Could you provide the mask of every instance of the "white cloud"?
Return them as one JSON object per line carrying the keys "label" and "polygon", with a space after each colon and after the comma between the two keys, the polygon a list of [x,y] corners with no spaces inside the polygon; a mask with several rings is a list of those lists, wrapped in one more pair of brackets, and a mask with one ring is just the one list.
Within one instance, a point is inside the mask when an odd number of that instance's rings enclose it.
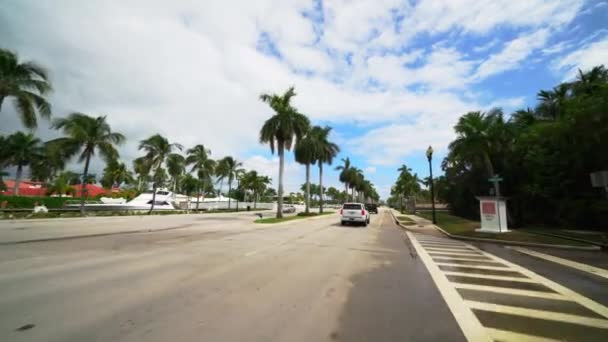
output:
{"label": "white cloud", "polygon": [[559,53],[569,48],[572,44],[571,42],[567,41],[562,41],[550,46],[543,49],[542,50],[543,55],[550,55]]}
{"label": "white cloud", "polygon": [[507,43],[502,51],[492,55],[479,66],[474,76],[477,80],[486,78],[493,75],[518,67],[522,61],[536,50],[544,46],[548,38],[550,33],[548,29],[541,29],[532,33],[521,36]]}
{"label": "white cloud", "polygon": [[376,167],[372,166],[369,166],[364,169],[365,174],[367,175],[372,174],[376,172]]}
{"label": "white cloud", "polygon": [[[279,92],[295,84],[298,95],[294,100],[296,106],[314,120],[335,125],[345,122],[383,125],[346,145],[384,166],[409,153],[426,148],[431,143],[440,150],[452,138],[452,126],[458,115],[470,110],[488,107],[469,89],[474,82],[516,67],[534,50],[557,48],[544,46],[551,32],[570,22],[581,6],[583,0],[558,0],[554,1],[462,0],[421,1],[414,5],[402,0],[338,0],[323,2],[323,23],[310,20],[301,14],[314,8],[309,0],[259,1],[219,0],[204,1],[177,0],[170,3],[153,0],[87,2],[64,0],[49,2],[24,0],[0,3],[0,29],[3,46],[18,51],[24,59],[33,59],[50,68],[55,90],[51,98],[57,117],[76,110],[92,114],[106,114],[112,126],[130,137],[121,151],[126,160],[138,156],[137,141],[158,132],[187,146],[202,143],[212,149],[215,159],[230,154],[246,162],[246,166],[267,174],[276,181],[278,164],[273,158],[248,155],[258,150],[258,129],[272,111],[257,99],[261,92]],[[503,49],[486,60],[471,59],[450,40],[461,35],[488,37],[498,27],[522,29],[532,32],[508,42]],[[583,51],[566,56],[556,66],[561,70],[597,62],[594,55],[606,50],[594,43]],[[303,181],[303,168],[290,160],[286,173],[287,189],[296,190]],[[257,50],[261,33],[268,35],[268,48],[275,48],[284,59]],[[521,105],[523,98],[493,99],[486,101],[508,107]],[[2,132],[19,127],[15,120],[3,119]],[[433,45],[437,33],[452,32],[450,38]],[[412,44],[416,37],[429,37],[429,47]],[[308,76],[294,73],[293,69],[312,71]],[[497,43],[493,40],[479,48],[490,49]],[[369,79],[378,80],[380,87],[369,86]],[[376,139],[374,144],[364,144],[362,139]],[[2,115],[9,115],[8,110],[4,105]],[[395,16],[404,18],[398,23],[394,21]]]}
{"label": "white cloud", "polygon": [[608,60],[608,38],[604,38],[604,39],[584,46],[580,49],[557,59],[554,64],[554,68],[555,68],[564,72],[565,79],[572,79],[576,76],[578,69],[587,70],[599,65],[606,64]]}

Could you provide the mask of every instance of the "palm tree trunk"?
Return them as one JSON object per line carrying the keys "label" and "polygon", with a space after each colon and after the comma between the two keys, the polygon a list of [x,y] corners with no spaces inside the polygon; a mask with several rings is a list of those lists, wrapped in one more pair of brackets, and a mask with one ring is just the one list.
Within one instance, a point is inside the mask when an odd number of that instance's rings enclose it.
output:
{"label": "palm tree trunk", "polygon": [[279,165],[279,175],[278,194],[277,209],[276,218],[282,218],[283,216],[282,209],[283,211],[283,185],[284,163],[284,147],[283,142],[278,142]]}
{"label": "palm tree trunk", "polygon": [[306,166],[306,192],[305,205],[306,205],[305,209],[305,213],[308,214],[309,213],[310,201],[310,164],[307,163]]}
{"label": "palm tree trunk", "polygon": [[254,194],[254,209],[258,208],[257,207],[257,204],[258,196],[257,192],[255,193]]}
{"label": "palm tree trunk", "polygon": [[13,190],[13,194],[15,195],[19,195],[19,188],[20,182],[22,175],[22,165],[18,165],[16,173],[16,177],[14,186]]}
{"label": "palm tree trunk", "polygon": [[319,213],[323,213],[323,188],[323,184],[322,180],[323,176],[323,171],[322,162],[319,162]]}
{"label": "palm tree trunk", "polygon": [[346,195],[344,200],[347,201],[348,201],[348,182],[345,182],[345,195]]}
{"label": "palm tree trunk", "polygon": [[157,186],[156,182],[153,182],[153,196],[152,198],[150,210],[149,209],[148,215],[152,215],[151,214],[153,210],[155,205],[156,191]]}
{"label": "palm tree trunk", "polygon": [[197,185],[197,193],[196,208],[197,212],[199,209],[199,200],[201,193],[200,189],[200,185],[202,181],[199,177],[199,181]]}
{"label": "palm tree trunk", "polygon": [[82,183],[81,196],[80,211],[81,215],[84,215],[85,211],[85,203],[86,197],[88,194],[86,187],[86,181],[87,179],[91,155],[87,154],[84,167]]}
{"label": "palm tree trunk", "polygon": [[355,202],[354,201],[355,197],[355,189],[354,186],[351,190],[352,194],[351,195],[351,201]]}
{"label": "palm tree trunk", "polygon": [[[230,177],[228,182],[229,184],[228,199],[229,197],[228,206],[228,210],[230,210],[231,206],[231,189],[232,191],[231,186],[232,180]],[[238,202],[238,199],[237,200]]]}

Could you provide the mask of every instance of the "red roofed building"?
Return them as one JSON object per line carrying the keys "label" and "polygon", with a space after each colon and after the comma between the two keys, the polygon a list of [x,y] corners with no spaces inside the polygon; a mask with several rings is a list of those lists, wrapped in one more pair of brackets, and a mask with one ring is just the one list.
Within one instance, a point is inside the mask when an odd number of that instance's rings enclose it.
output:
{"label": "red roofed building", "polygon": [[[19,184],[19,196],[46,196],[46,188],[42,182],[31,181],[25,180],[21,180]],[[6,191],[0,192],[0,194],[5,195],[13,195],[13,192],[15,184],[15,180],[4,180],[4,183],[7,189]]]}
{"label": "red roofed building", "polygon": [[[43,182],[25,180],[21,180],[19,184],[19,196],[47,196],[47,189]],[[94,184],[87,184],[86,189],[89,197],[94,197],[100,195],[110,195],[114,192],[118,192],[120,188],[113,188],[109,190]],[[15,183],[15,180],[4,180],[7,190],[5,191],[0,191],[0,195],[13,195],[13,191]],[[80,184],[71,186],[76,190],[74,197],[80,197],[82,193],[82,185]]]}

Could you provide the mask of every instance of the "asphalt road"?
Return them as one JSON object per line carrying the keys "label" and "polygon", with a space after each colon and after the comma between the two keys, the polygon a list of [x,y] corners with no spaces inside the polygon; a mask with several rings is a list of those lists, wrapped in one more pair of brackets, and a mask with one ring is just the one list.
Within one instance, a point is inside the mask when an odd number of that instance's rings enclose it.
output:
{"label": "asphalt road", "polygon": [[[482,340],[486,337],[507,340],[518,340],[542,337],[558,339],[560,333],[569,340],[608,340],[608,319],[601,287],[606,279],[494,246],[472,246],[430,235],[408,233],[394,224],[389,213],[383,210],[367,228],[339,226],[336,215],[269,226],[253,224],[251,215],[187,216],[146,219],[131,218],[19,223],[11,226],[0,222],[1,229],[34,232],[65,227],[70,229],[124,225],[136,230],[153,225],[157,231],[0,246],[0,341],[373,341],[453,341]],[[570,286],[573,281],[566,273],[586,280],[574,295],[552,285],[555,281]],[[551,264],[553,268],[544,268],[538,264]]]}

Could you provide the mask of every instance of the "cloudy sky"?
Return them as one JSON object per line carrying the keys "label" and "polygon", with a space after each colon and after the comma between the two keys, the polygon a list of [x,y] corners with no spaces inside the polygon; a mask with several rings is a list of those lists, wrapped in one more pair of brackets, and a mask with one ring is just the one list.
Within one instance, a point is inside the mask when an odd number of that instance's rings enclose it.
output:
{"label": "cloudy sky", "polygon": [[[452,127],[459,116],[470,110],[485,110],[499,105],[508,113],[518,108],[534,105],[536,92],[574,76],[576,70],[608,62],[608,0],[349,0],[277,0],[69,1],[5,0],[0,3],[0,47],[15,50],[23,60],[33,59],[49,68],[55,89],[51,97],[55,117],[75,111],[107,116],[113,128],[128,136],[128,143],[120,149],[126,161],[138,156],[137,142],[157,132],[187,146],[201,143],[211,148],[214,157],[233,155],[250,167],[277,179],[277,163],[267,147],[258,143],[259,128],[273,112],[257,99],[262,92],[281,92],[291,85],[296,87],[295,105],[315,123],[334,127],[332,138],[343,148],[339,158],[349,156],[376,185],[383,196],[387,195],[399,165],[405,163],[421,176],[428,174],[424,151],[429,144],[436,149],[435,173],[440,174],[440,162],[453,135]],[[296,190],[303,181],[303,169],[288,155],[286,190]],[[22,129],[9,105],[0,114],[0,135]],[[43,121],[37,133],[48,139],[54,135]],[[336,172],[329,171],[325,182],[338,186]]]}

